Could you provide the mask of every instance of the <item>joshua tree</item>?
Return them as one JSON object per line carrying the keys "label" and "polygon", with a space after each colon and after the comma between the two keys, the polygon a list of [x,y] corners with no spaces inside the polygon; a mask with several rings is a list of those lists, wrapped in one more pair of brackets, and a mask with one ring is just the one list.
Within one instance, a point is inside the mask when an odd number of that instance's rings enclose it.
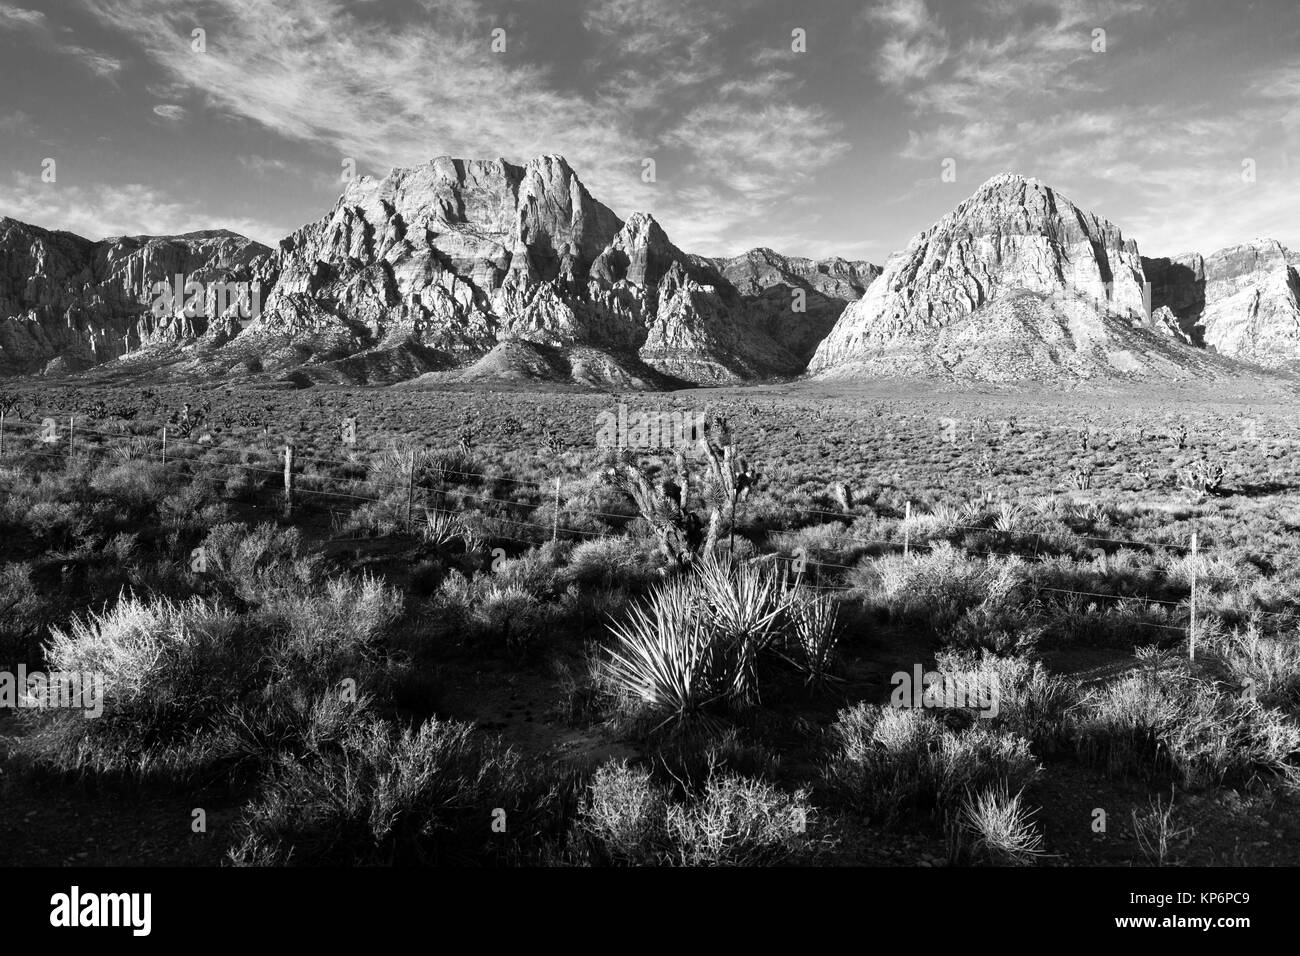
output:
{"label": "joshua tree", "polygon": [[641,515],[653,529],[659,539],[662,551],[670,563],[680,567],[688,565],[703,555],[714,553],[725,521],[734,546],[735,513],[761,476],[736,452],[726,418],[714,417],[707,420],[699,444],[704,460],[700,499],[707,510],[707,518],[688,506],[691,480],[685,456],[680,450],[675,457],[676,480],[655,480],[653,472],[642,466],[630,450],[619,451],[608,463],[606,473],[608,480],[631,496]]}
{"label": "joshua tree", "polygon": [[1216,492],[1221,488],[1225,477],[1225,470],[1222,464],[1210,462],[1207,457],[1203,457],[1184,471],[1181,476],[1181,489],[1199,499]]}
{"label": "joshua tree", "polygon": [[852,488],[843,482],[835,482],[831,488],[831,494],[836,502],[845,513],[852,513],[854,506],[854,500]]}

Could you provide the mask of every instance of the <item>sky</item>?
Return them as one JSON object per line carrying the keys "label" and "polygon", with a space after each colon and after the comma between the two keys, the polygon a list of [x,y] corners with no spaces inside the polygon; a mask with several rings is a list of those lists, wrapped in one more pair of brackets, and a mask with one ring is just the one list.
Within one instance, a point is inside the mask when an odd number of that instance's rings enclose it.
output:
{"label": "sky", "polygon": [[1296,0],[800,0],[59,0],[0,0],[0,215],[93,237],[228,228],[270,244],[329,211],[343,188],[344,163],[373,176],[443,155],[524,162],[543,153],[564,154],[592,193],[621,216],[650,211],[678,246],[703,255],[731,255],[759,245],[792,255],[857,257],[880,263],[996,174],[1009,171],[1037,178],[1121,228],[1148,256],[1203,252],[1264,236],[1300,250],[1300,2]]}

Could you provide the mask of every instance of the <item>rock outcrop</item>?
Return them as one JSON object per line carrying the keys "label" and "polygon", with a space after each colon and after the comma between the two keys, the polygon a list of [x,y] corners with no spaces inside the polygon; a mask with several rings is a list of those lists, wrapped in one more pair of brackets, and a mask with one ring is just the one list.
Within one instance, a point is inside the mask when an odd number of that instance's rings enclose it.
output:
{"label": "rock outcrop", "polygon": [[1168,309],[1188,340],[1227,356],[1274,368],[1293,367],[1300,363],[1300,282],[1293,255],[1275,240],[1259,239],[1249,243],[1228,247],[1204,257],[1197,254],[1142,260],[1151,285],[1153,306]]}
{"label": "rock outcrop", "polygon": [[[714,260],[722,275],[747,301],[750,321],[764,329],[775,341],[807,363],[849,303],[860,299],[881,271],[881,267],[864,261],[851,261],[836,257],[824,260],[783,256],[767,248],[757,248],[733,258]],[[802,321],[791,321],[797,313]]]}
{"label": "rock outcrop", "polygon": [[[570,366],[550,355],[517,365],[498,361],[498,344],[516,341],[552,349],[597,349],[607,353],[608,361],[593,361],[589,353],[576,367],[611,370],[611,383],[656,372],[684,382],[717,383],[799,373],[838,308],[861,291],[873,266],[835,262],[816,280],[802,278],[818,295],[813,313],[774,309],[767,274],[738,291],[714,261],[680,251],[652,216],[637,212],[624,221],[592,197],[562,157],[542,156],[521,167],[502,161],[463,161],[445,157],[377,179],[364,177],[351,183],[331,213],[281,242],[280,276],[261,321],[253,324],[231,349],[259,353],[273,366],[337,364],[350,357],[382,355],[413,346],[425,356],[431,373],[493,357],[474,369],[478,378],[497,368],[542,370]],[[349,368],[381,368],[385,362],[347,363]],[[816,273],[818,266],[801,259],[797,271]]]}
{"label": "rock outcrop", "polygon": [[[217,283],[247,283],[249,318],[253,310],[253,295],[263,295],[273,286],[276,274],[274,253],[266,247],[228,231],[211,231],[164,237],[122,237],[93,241],[65,232],[54,232],[9,219],[0,219],[0,374],[29,373],[48,368],[51,375],[81,370],[160,342],[224,341],[241,324],[240,305],[233,293],[219,303]],[[161,303],[157,282],[173,287],[177,275],[202,284],[202,294],[186,315],[186,296]]]}
{"label": "rock outcrop", "polygon": [[938,376],[987,381],[1088,378],[1139,373],[1184,375],[1203,364],[1192,350],[1180,345],[1166,324],[1148,320],[1142,264],[1135,242],[1125,239],[1115,225],[1084,211],[1039,181],[1008,174],[989,179],[974,195],[892,257],[862,298],[848,306],[814,355],[809,371],[821,376],[857,375]]}

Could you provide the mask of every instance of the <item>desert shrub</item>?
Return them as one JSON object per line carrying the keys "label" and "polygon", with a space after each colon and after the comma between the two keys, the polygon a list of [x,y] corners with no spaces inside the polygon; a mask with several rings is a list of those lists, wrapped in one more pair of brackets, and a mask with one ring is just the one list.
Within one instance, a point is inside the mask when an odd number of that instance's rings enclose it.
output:
{"label": "desert shrub", "polygon": [[1041,662],[1021,657],[1002,657],[983,651],[977,655],[971,652],[945,652],[937,656],[938,671],[947,675],[962,675],[979,682],[979,686],[997,688],[997,715],[986,719],[990,726],[1005,730],[1029,741],[1036,755],[1045,758],[1067,748],[1069,743],[1069,713],[1078,700],[1078,687],[1072,680],[1051,675]]}
{"label": "desert shrub", "polygon": [[522,652],[541,641],[554,619],[547,606],[523,588],[513,585],[500,586],[494,582],[479,593],[479,598],[472,606],[468,617],[471,628],[471,636],[500,645],[513,652]]}
{"label": "desert shrub", "polygon": [[726,773],[710,775],[701,796],[692,803],[671,805],[667,817],[668,842],[675,852],[675,863],[689,866],[754,865],[784,862],[806,847],[806,833],[811,814],[806,790],[787,795],[764,781]]}
{"label": "desert shrub", "polygon": [[1056,600],[1043,600],[1041,646],[1084,645],[1131,649],[1136,646],[1149,643],[1155,637],[1170,637],[1186,627],[1186,613],[1184,609],[1133,597],[1110,600],[1084,595],[1067,594]]}
{"label": "desert shrub", "polygon": [[[161,524],[169,530],[194,531],[215,526],[227,520],[227,506],[217,498],[217,485],[211,482],[196,480],[157,500],[156,512]],[[224,481],[225,475],[212,474],[211,478]]]}
{"label": "desert shrub", "polygon": [[319,558],[304,556],[301,533],[297,528],[279,528],[272,524],[262,524],[251,530],[246,524],[233,523],[214,526],[200,545],[211,579],[216,582],[223,592],[248,603],[260,603],[268,594],[280,591],[301,591],[319,581]]}
{"label": "desert shrub", "polygon": [[831,522],[824,524],[806,527],[789,532],[783,532],[775,537],[783,554],[793,555],[801,549],[809,561],[823,561],[828,563],[849,565],[866,550],[858,538],[867,536],[851,529],[841,522]]}
{"label": "desert shrub", "polygon": [[168,493],[170,483],[165,468],[158,462],[124,461],[99,469],[91,480],[91,488],[99,494],[114,498],[135,508],[150,506]]}
{"label": "desert shrub", "polygon": [[620,586],[630,590],[640,590],[657,577],[652,568],[649,552],[642,543],[627,537],[608,537],[588,540],[575,544],[568,558],[568,564],[558,572],[563,584],[577,584],[585,587],[596,586],[611,587]]}
{"label": "desert shrub", "polygon": [[1029,810],[1023,802],[1023,791],[1012,795],[1004,785],[998,785],[969,796],[963,806],[961,824],[972,837],[970,855],[975,862],[997,865],[1030,865],[1042,854],[1042,836],[1037,831],[1032,818],[1036,811]]}
{"label": "desert shrub", "polygon": [[855,585],[863,590],[869,602],[900,618],[922,620],[937,629],[951,626],[969,609],[978,606],[992,594],[993,604],[1006,603],[1028,577],[1026,564],[1018,558],[980,560],[969,557],[946,542],[940,542],[927,551],[908,558],[898,555],[880,557],[854,571]]}
{"label": "desert shrub", "polygon": [[1300,641],[1295,634],[1267,636],[1261,632],[1256,622],[1251,621],[1245,629],[1223,634],[1211,644],[1227,665],[1235,681],[1249,691],[1262,706],[1294,710],[1300,705]]}
{"label": "desert shrub", "polygon": [[1002,783],[1020,790],[1038,770],[1027,741],[1009,732],[989,727],[986,721],[978,720],[963,732],[946,728],[933,713],[924,710],[876,707],[861,703],[840,711],[830,733],[833,751],[826,770],[830,783],[847,803],[863,812],[887,820],[906,810],[953,811],[967,791]]}
{"label": "desert shrub", "polygon": [[1239,562],[1228,556],[1201,552],[1195,555],[1183,554],[1177,557],[1166,556],[1164,569],[1168,581],[1172,586],[1190,589],[1194,577],[1202,593],[1227,592],[1249,587],[1259,575],[1258,571],[1250,565]]}
{"label": "desert shrub", "polygon": [[1191,675],[1184,661],[1144,656],[1151,663],[1140,672],[1086,694],[1071,722],[1071,734],[1082,758],[1116,776],[1174,781],[1187,788],[1214,784],[1243,785],[1262,775],[1293,782],[1297,777],[1296,759],[1300,752],[1300,729],[1282,714],[1246,697],[1223,693],[1212,684]]}
{"label": "desert shrub", "polygon": [[32,569],[29,563],[12,562],[0,565],[0,669],[10,669],[20,663],[26,663],[30,666],[39,662],[43,656],[41,644],[45,636],[45,630],[56,612],[54,599],[42,594],[32,581]]}
{"label": "desert shrub", "polygon": [[356,579],[345,577],[330,578],[321,589],[284,590],[272,594],[260,610],[259,619],[274,636],[269,651],[273,670],[277,677],[309,693],[323,692],[347,677],[357,681],[367,675],[379,657],[379,645],[402,614],[403,602],[401,594],[368,574]]}
{"label": "desert shrub", "polygon": [[[531,766],[495,738],[479,735],[469,724],[429,720],[416,729],[400,729],[373,717],[348,727],[340,738],[320,743],[301,755],[284,755],[268,776],[259,795],[247,806],[230,859],[237,865],[422,865],[506,862],[538,850],[526,844],[548,830],[562,831],[564,816],[561,790],[543,769]],[[493,827],[494,820],[505,825],[504,833]]]}
{"label": "desert shrub", "polygon": [[549,547],[531,548],[518,557],[505,559],[494,565],[492,576],[497,588],[501,590],[514,589],[522,592],[537,600],[544,600],[554,596],[557,578],[556,563]]}
{"label": "desert shrub", "polygon": [[226,755],[218,726],[232,703],[260,682],[258,636],[225,608],[197,599],[179,603],[164,600],[150,603],[124,597],[111,610],[75,619],[69,629],[55,628],[45,650],[50,670],[94,674],[101,683],[103,714],[89,720],[77,709],[34,711],[35,728],[21,743],[19,753],[39,767],[65,772],[185,779],[213,766]]}
{"label": "desert shrub", "polygon": [[50,547],[65,547],[78,538],[84,538],[92,526],[84,506],[75,502],[39,501],[32,505],[25,518],[25,525],[32,535]]}
{"label": "desert shrub", "polygon": [[589,785],[586,800],[579,814],[579,825],[598,845],[607,863],[634,865],[652,862],[666,835],[668,801],[666,789],[655,784],[648,770],[629,766],[625,761],[610,761],[597,768]]}
{"label": "desert shrub", "polygon": [[753,779],[726,772],[712,773],[699,790],[674,801],[668,788],[655,783],[647,770],[629,767],[625,762],[611,761],[598,768],[589,786],[588,795],[579,814],[579,831],[588,838],[598,861],[618,864],[695,866],[756,865],[786,862],[808,851],[807,828],[813,814],[805,790],[788,795],[760,779]]}

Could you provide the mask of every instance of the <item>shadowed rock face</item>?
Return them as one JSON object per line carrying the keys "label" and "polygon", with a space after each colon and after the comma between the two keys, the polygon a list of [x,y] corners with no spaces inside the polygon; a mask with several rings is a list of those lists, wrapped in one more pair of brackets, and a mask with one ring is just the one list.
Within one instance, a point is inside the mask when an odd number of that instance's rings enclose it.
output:
{"label": "shadowed rock face", "polygon": [[1293,366],[1300,361],[1300,282],[1291,253],[1274,240],[1258,239],[1252,242],[1225,248],[1205,257],[1193,253],[1173,258],[1142,260],[1152,285],[1153,305],[1168,307],[1182,329],[1195,343],[1215,349],[1218,353],[1269,367]]}
{"label": "shadowed rock face", "polygon": [[[1132,324],[1145,319],[1141,264],[1135,243],[1125,240],[1116,226],[1082,210],[1045,185],[1013,174],[992,178],[950,214],[914,238],[905,250],[893,256],[861,299],[847,307],[812,359],[809,371],[828,374],[849,365],[894,374],[928,374],[933,370],[917,357],[935,354],[940,332],[957,323],[963,323],[1004,294],[1022,290],[1052,300],[1085,302],[1101,316]],[[969,344],[979,345],[977,333]]]}
{"label": "shadowed rock face", "polygon": [[[228,303],[220,321],[184,317],[180,303],[159,317],[153,314],[156,282],[172,282],[177,273],[206,284],[216,282],[259,282],[266,291],[275,281],[275,257],[269,248],[228,231],[208,231],[168,237],[120,237],[94,242],[69,233],[49,231],[9,219],[0,219],[0,373],[31,373],[58,359],[51,371],[80,369],[109,360],[147,344],[218,339],[229,334],[235,303]],[[203,313],[218,316],[213,299]]]}
{"label": "shadowed rock face", "polygon": [[[751,321],[761,326],[781,345],[797,356],[806,364],[848,304],[859,299],[882,270],[879,266],[863,261],[851,261],[836,257],[824,260],[782,256],[767,248],[758,248],[730,259],[714,260],[724,277],[748,302]],[[803,306],[801,321],[792,321],[796,301]],[[802,302],[796,295],[802,291]]]}

